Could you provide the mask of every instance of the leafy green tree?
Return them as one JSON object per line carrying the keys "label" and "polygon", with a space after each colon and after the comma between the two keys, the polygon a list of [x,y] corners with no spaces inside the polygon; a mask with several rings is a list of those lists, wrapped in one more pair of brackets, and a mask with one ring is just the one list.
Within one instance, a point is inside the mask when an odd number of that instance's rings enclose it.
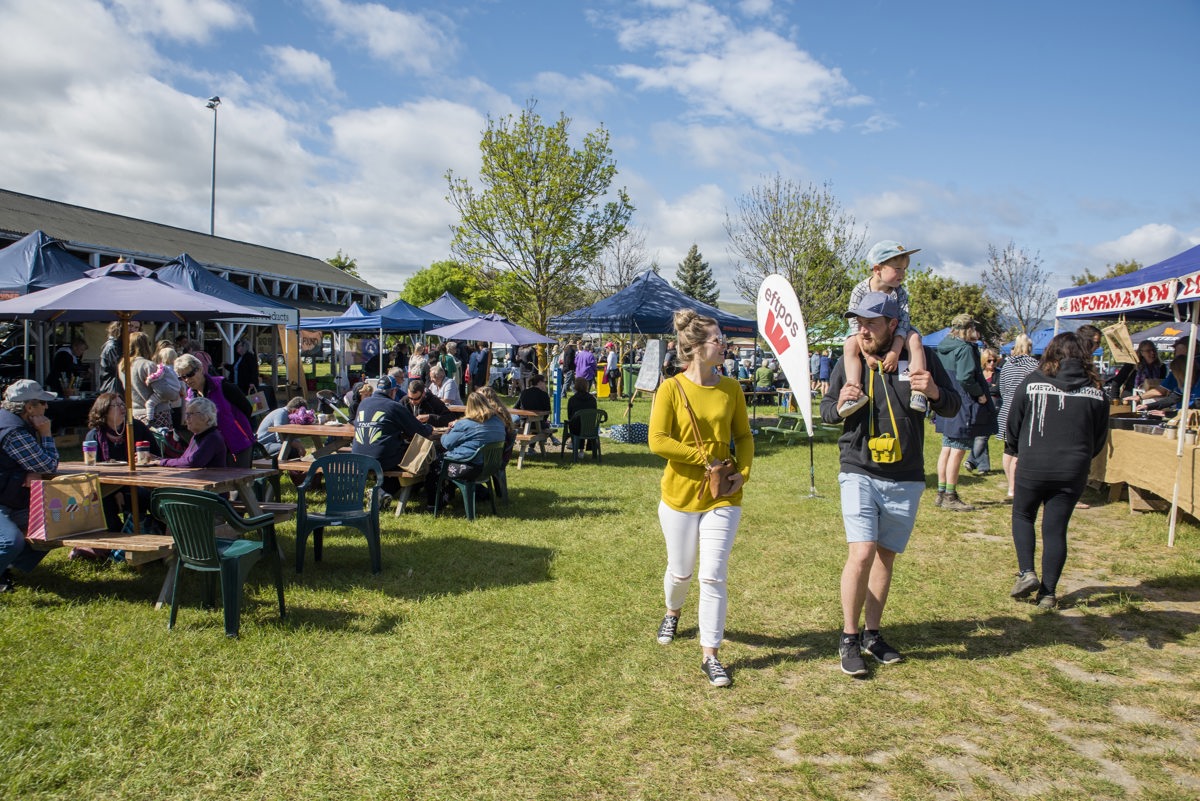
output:
{"label": "leafy green tree", "polygon": [[1005,334],[999,322],[999,312],[981,285],[961,283],[947,277],[935,275],[930,270],[909,270],[904,285],[909,295],[910,315],[914,327],[925,335],[948,327],[955,316],[962,313],[969,313],[979,324],[981,332],[986,340],[993,341]]}
{"label": "leafy green tree", "polygon": [[452,252],[488,279],[503,275],[513,278],[521,293],[504,313],[535,330],[545,334],[550,316],[571,310],[571,299],[583,284],[588,267],[596,263],[606,245],[622,232],[634,209],[623,189],[615,191],[615,199],[605,201],[617,172],[609,144],[609,133],[602,127],[586,135],[579,150],[569,142],[569,119],[563,114],[553,126],[543,125],[532,100],[519,115],[489,121],[481,142],[480,192],[450,170],[446,174],[449,190],[447,198],[461,216],[453,228]]}
{"label": "leafy green tree", "polygon": [[742,298],[751,303],[756,302],[759,285],[767,275],[782,274],[796,291],[811,341],[833,341],[844,333],[846,326],[843,316],[854,284],[866,275],[863,259],[865,232],[857,233],[854,218],[842,210],[829,184],[802,186],[777,174],[737,199],[737,212],[726,215],[726,227],[735,264],[734,284]]}
{"label": "leafy green tree", "polygon": [[325,261],[332,266],[349,274],[357,278],[361,278],[357,270],[357,265],[356,260],[343,253],[341,249],[338,249],[337,254],[333,257],[327,258]]}
{"label": "leafy green tree", "polygon": [[1137,260],[1130,261],[1107,265],[1105,273],[1099,277],[1095,275],[1087,268],[1082,275],[1072,276],[1073,286],[1081,286],[1101,280],[1131,273],[1143,267]]}
{"label": "leafy green tree", "polygon": [[679,264],[673,286],[685,294],[703,303],[715,306],[719,296],[719,292],[709,264],[703,260],[697,245],[693,242],[684,260]]}

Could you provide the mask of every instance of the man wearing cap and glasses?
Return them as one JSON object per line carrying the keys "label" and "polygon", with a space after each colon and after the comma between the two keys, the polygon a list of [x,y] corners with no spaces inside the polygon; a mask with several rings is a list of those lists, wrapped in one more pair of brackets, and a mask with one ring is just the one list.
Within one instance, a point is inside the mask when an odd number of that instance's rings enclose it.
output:
{"label": "man wearing cap and glasses", "polygon": [[[397,470],[412,437],[417,434],[431,439],[434,431],[429,424],[419,421],[404,404],[395,400],[399,385],[395,377],[389,375],[380,378],[374,392],[359,403],[354,420],[355,432],[351,447],[352,453],[368,456],[377,460],[385,472]],[[399,488],[399,479],[390,477],[385,479],[383,489],[387,495],[386,502]]]}
{"label": "man wearing cap and glasses", "polygon": [[44,391],[37,382],[25,378],[12,383],[5,392],[0,417],[0,593],[12,591],[13,583],[9,568],[14,565],[24,572],[32,571],[46,553],[27,548],[24,533],[28,526],[30,503],[29,480],[58,470],[59,458],[51,432],[51,421],[45,416],[47,401],[56,399],[56,393]]}
{"label": "man wearing cap and glasses", "polygon": [[[924,413],[909,408],[912,392],[923,392],[938,415],[954,415],[960,407],[959,399],[939,361],[925,354],[928,369],[888,373],[881,368],[882,356],[891,349],[900,311],[894,299],[883,293],[870,291],[845,316],[857,318],[859,350],[876,358],[876,369],[868,369],[860,356],[859,366],[865,378],[867,404],[843,419],[840,408],[864,392],[847,383],[845,358],[833,369],[828,390],[820,403],[821,418],[828,423],[844,422],[844,433],[839,437],[841,506],[849,553],[842,573],[840,591],[844,624],[839,645],[842,672],[854,677],[867,674],[863,653],[885,664],[899,661],[902,656],[881,637],[880,625],[891,582],[894,558],[906,548],[924,488]],[[860,634],[859,622],[865,611],[865,626]]]}

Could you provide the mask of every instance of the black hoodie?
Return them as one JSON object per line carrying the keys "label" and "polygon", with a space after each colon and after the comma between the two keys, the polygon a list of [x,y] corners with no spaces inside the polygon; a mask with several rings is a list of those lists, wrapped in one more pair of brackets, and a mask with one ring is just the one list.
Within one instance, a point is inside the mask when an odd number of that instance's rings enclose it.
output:
{"label": "black hoodie", "polygon": [[1004,453],[1018,457],[1017,477],[1035,481],[1071,481],[1088,475],[1091,461],[1106,445],[1108,429],[1108,403],[1102,391],[1092,384],[1079,359],[1066,359],[1061,364],[1056,376],[1048,376],[1039,369],[1030,373],[1016,390],[1009,412]]}

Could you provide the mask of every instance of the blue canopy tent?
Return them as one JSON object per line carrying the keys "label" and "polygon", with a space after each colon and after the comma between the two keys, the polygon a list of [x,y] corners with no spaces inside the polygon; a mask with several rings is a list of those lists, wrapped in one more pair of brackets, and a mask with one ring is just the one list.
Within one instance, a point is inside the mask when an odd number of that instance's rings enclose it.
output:
{"label": "blue canopy tent", "polygon": [[449,321],[456,322],[481,316],[478,312],[473,310],[450,292],[446,291],[437,299],[426,305],[419,307],[424,311],[441,316]]}
{"label": "blue canopy tent", "polygon": [[716,319],[724,335],[754,337],[757,333],[757,322],[728,313],[683,294],[651,269],[638,276],[630,285],[611,296],[592,305],[551,319],[548,326],[551,332],[567,334],[596,332],[617,333],[661,334],[673,332],[673,315],[678,309],[687,308]]}
{"label": "blue canopy tent", "polygon": [[358,332],[378,332],[380,348],[382,346],[384,333],[423,333],[432,328],[449,324],[450,320],[421,309],[402,300],[398,300],[374,312],[368,312],[355,302],[342,315],[335,317],[320,317],[306,318],[296,327],[308,330],[321,330],[345,333]]}
{"label": "blue canopy tent", "polygon": [[[255,310],[266,316],[266,320],[257,317],[248,321],[258,325],[292,325],[299,321],[299,312],[295,307],[249,290],[219,277],[185,252],[155,271],[159,277],[169,283],[181,286]],[[243,322],[235,319],[222,322]]]}
{"label": "blue canopy tent", "polygon": [[951,329],[949,326],[938,331],[936,331],[922,337],[923,344],[928,347],[935,347],[950,333]]}
{"label": "blue canopy tent", "polygon": [[[49,237],[40,230],[35,230],[0,251],[0,298],[10,298],[53,287],[85,277],[85,273],[91,266],[67,252],[60,242]],[[40,375],[44,373],[47,355],[40,329],[38,333],[37,363],[36,372]],[[23,358],[25,377],[29,377],[29,322],[25,321],[24,353]]]}

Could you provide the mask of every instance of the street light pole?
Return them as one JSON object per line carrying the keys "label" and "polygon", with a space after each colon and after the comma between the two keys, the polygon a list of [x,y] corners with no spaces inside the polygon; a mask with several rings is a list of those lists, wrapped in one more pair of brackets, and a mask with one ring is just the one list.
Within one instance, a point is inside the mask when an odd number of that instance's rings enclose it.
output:
{"label": "street light pole", "polygon": [[219,96],[213,96],[207,101],[206,108],[213,110],[213,148],[211,182],[210,225],[210,236],[215,235],[215,189],[216,167],[217,141],[217,124],[218,114],[217,109],[221,102]]}

